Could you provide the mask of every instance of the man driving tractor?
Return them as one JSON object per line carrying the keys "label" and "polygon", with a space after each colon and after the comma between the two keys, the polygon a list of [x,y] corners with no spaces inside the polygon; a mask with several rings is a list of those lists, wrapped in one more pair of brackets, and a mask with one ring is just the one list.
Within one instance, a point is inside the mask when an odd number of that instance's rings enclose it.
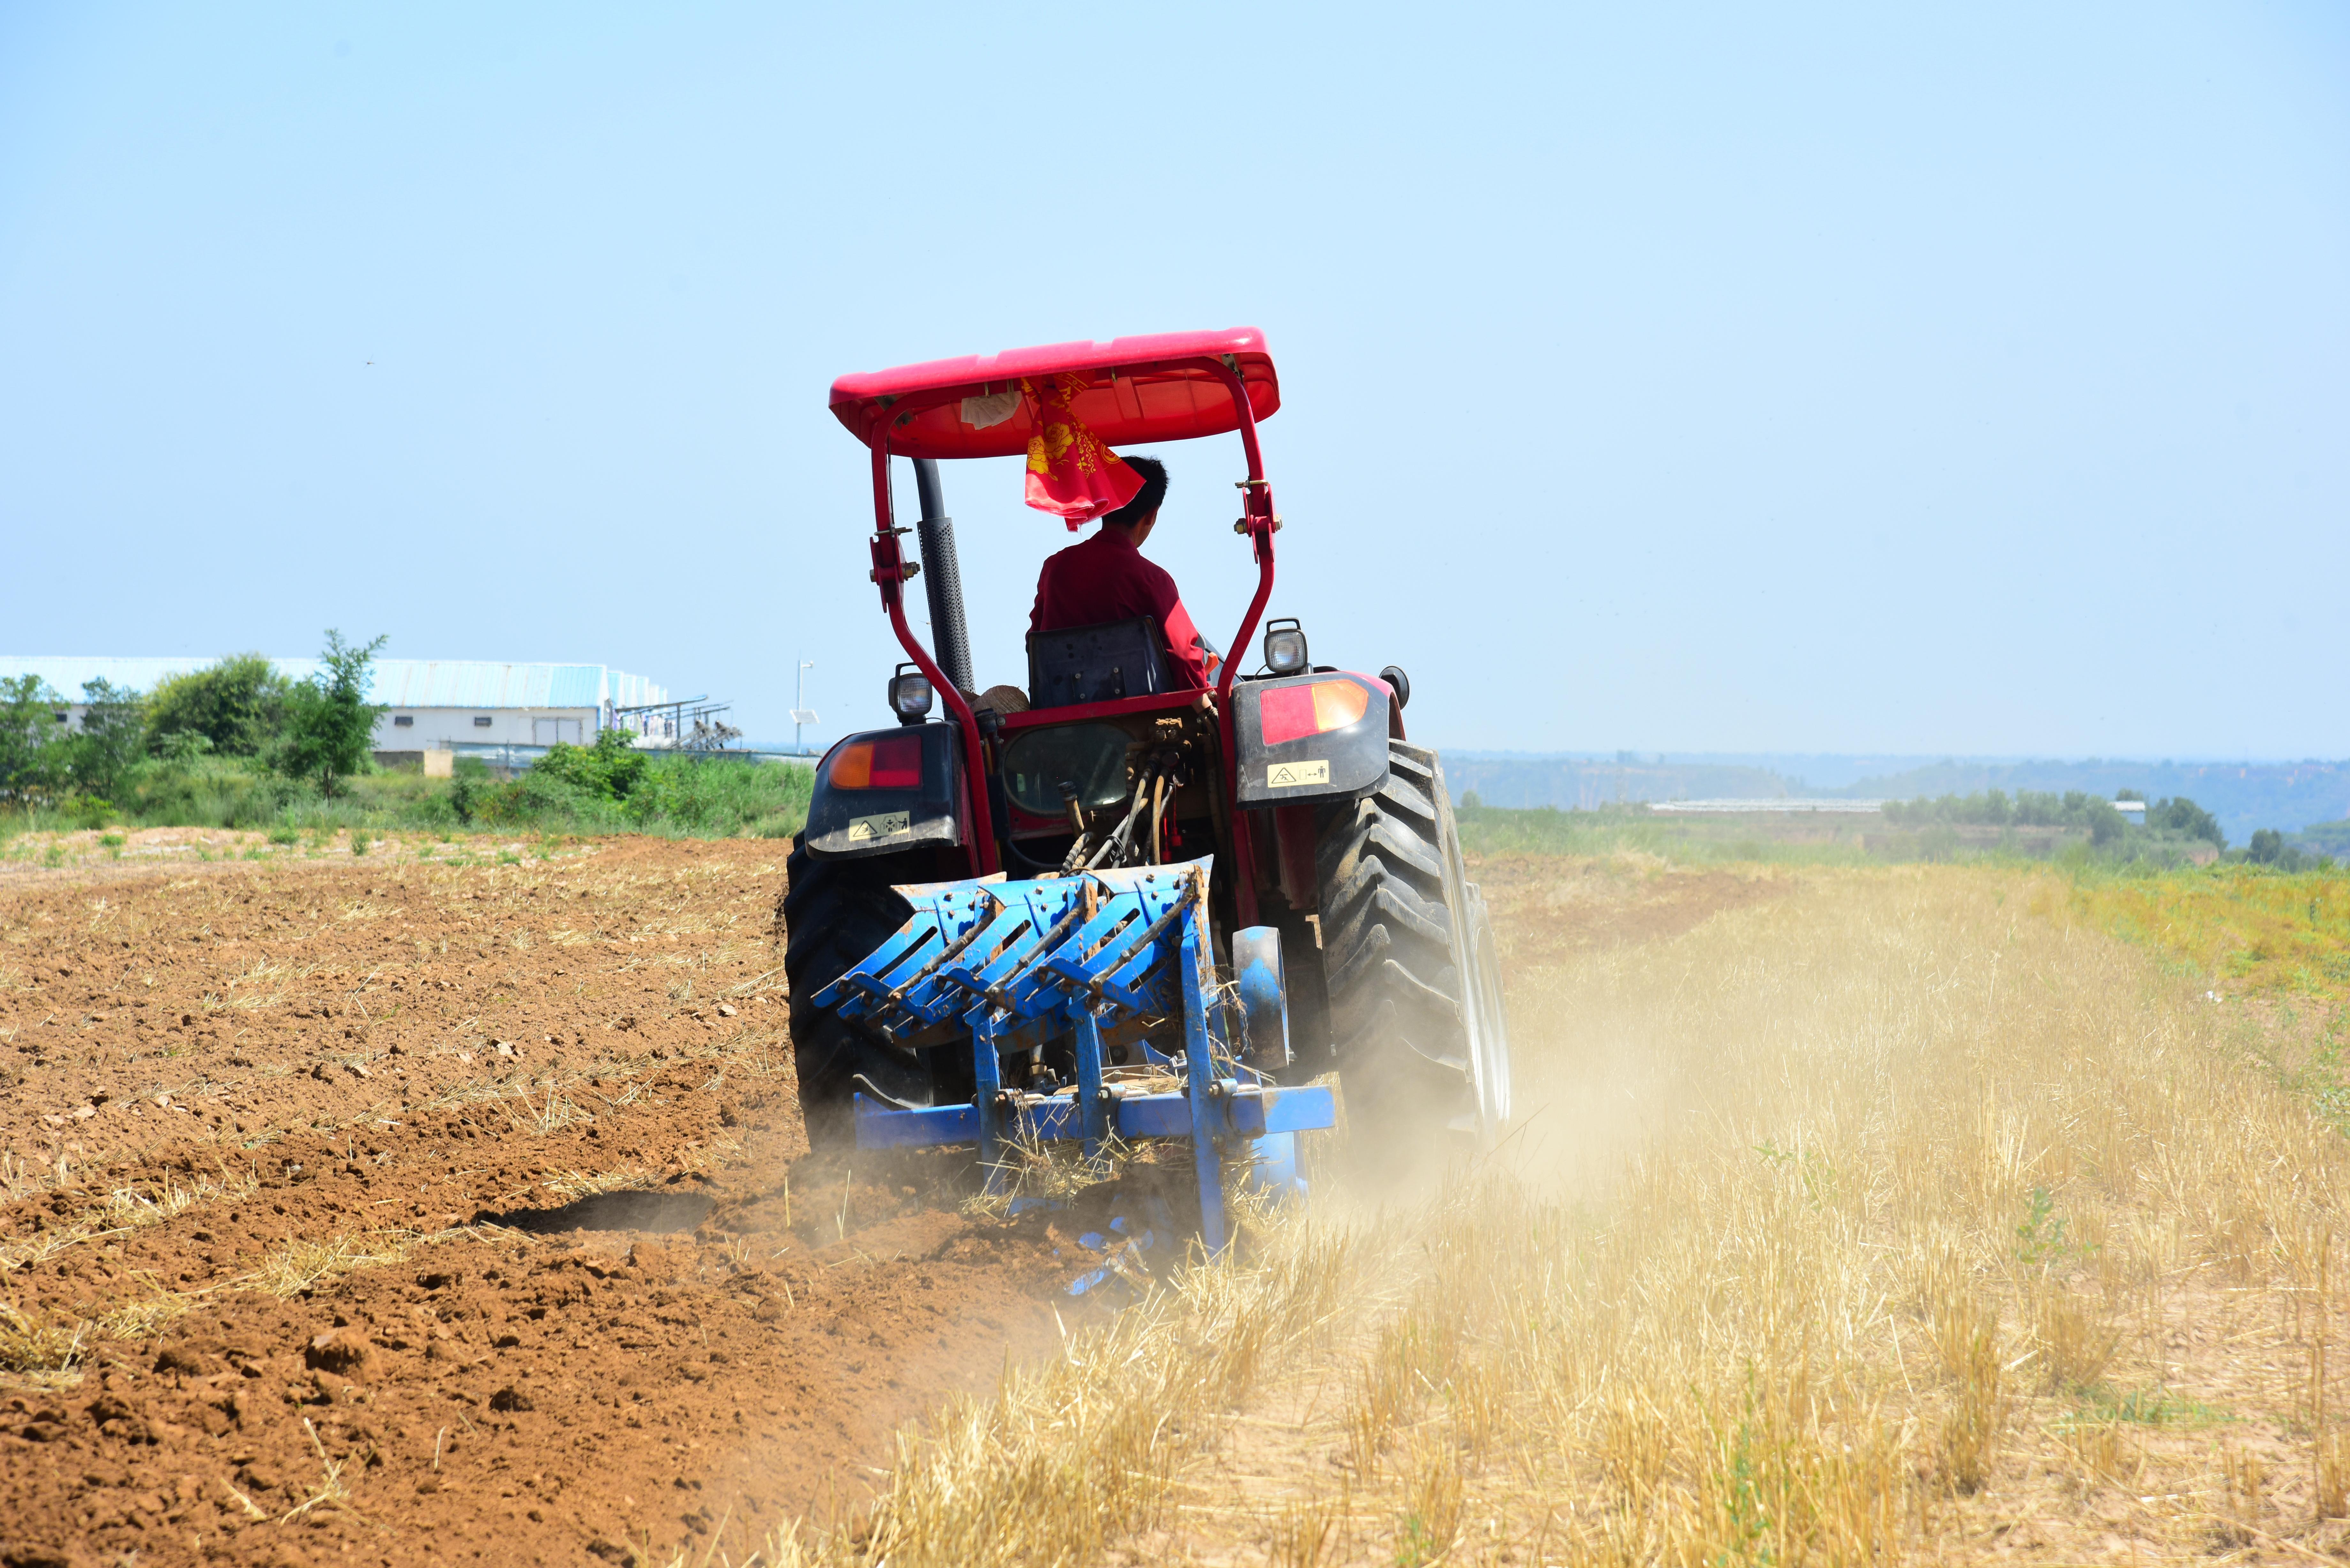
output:
{"label": "man driving tractor", "polygon": [[1174,687],[1201,691],[1212,686],[1221,660],[1196,630],[1170,573],[1140,556],[1139,549],[1152,531],[1170,483],[1163,463],[1146,455],[1118,459],[1140,478],[1141,486],[1125,504],[1104,514],[1096,535],[1047,558],[1041,570],[1030,630],[1039,633],[1148,617],[1162,630]]}

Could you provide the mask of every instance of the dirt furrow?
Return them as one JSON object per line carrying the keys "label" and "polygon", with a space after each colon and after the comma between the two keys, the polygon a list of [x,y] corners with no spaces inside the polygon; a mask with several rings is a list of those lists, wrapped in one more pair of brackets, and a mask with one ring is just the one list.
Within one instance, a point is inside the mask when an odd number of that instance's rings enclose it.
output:
{"label": "dirt furrow", "polygon": [[770,846],[618,840],[503,863],[453,864],[432,848],[121,877],[20,878],[0,893],[0,1147],[8,1192],[0,1224],[0,1561],[137,1561],[653,1560],[723,1544],[734,1558],[780,1518],[831,1511],[861,1497],[897,1427],[1057,1342],[1074,1270],[1045,1230],[966,1219],[931,1177],[808,1155],[794,1102],[780,977],[764,924],[781,869]]}

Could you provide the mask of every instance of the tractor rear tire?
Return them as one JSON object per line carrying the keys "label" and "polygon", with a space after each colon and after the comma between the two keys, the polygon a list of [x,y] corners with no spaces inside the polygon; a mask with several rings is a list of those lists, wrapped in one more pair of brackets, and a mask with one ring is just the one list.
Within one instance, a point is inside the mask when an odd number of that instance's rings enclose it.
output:
{"label": "tractor rear tire", "polygon": [[[1441,1154],[1489,1145],[1507,1115],[1506,1023],[1500,1019],[1498,973],[1481,895],[1465,880],[1453,814],[1434,752],[1391,740],[1389,775],[1374,794],[1326,809],[1321,820],[1316,858],[1323,953],[1334,1047],[1354,1139],[1366,1167],[1388,1167],[1413,1149]],[[1488,1088],[1495,1049],[1503,1054],[1500,1095]]]}
{"label": "tractor rear tire", "polygon": [[814,1148],[854,1144],[853,1099],[860,1075],[884,1094],[905,1103],[930,1104],[932,1087],[929,1069],[917,1051],[887,1044],[830,1010],[814,1006],[814,996],[898,930],[913,912],[893,886],[926,879],[905,857],[891,855],[842,861],[817,860],[796,835],[787,864],[787,888],[779,910],[785,940],[792,1048],[806,1131]]}
{"label": "tractor rear tire", "polygon": [[1471,992],[1477,1026],[1480,1097],[1486,1124],[1496,1128],[1510,1121],[1512,1084],[1507,1018],[1497,943],[1486,901],[1478,885],[1467,884],[1472,961]]}

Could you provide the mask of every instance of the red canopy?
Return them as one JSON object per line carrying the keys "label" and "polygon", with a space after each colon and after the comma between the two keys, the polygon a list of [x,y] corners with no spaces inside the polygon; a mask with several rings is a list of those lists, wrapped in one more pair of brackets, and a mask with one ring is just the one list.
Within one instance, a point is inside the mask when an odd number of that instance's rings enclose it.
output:
{"label": "red canopy", "polygon": [[1279,408],[1278,380],[1262,333],[1249,327],[1224,330],[1128,337],[1103,343],[1079,342],[1010,350],[840,377],[832,386],[829,406],[844,426],[869,445],[880,421],[889,420],[888,446],[895,455],[929,458],[1009,456],[1025,453],[1035,423],[1034,400],[1019,396],[1019,381],[1066,373],[1086,383],[1072,400],[1072,411],[1112,447],[1213,435],[1237,430],[1240,420],[1228,387],[1206,363],[1228,357],[1238,366],[1256,421],[1267,418]]}

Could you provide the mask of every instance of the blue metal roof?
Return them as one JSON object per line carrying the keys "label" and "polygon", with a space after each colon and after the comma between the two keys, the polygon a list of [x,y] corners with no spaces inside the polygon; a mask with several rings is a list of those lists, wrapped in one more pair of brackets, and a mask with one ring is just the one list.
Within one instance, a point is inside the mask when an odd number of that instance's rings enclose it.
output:
{"label": "blue metal roof", "polygon": [[587,708],[598,706],[607,697],[604,666],[596,665],[425,660],[383,660],[378,665],[371,699],[399,708],[461,708],[509,709]]}
{"label": "blue metal roof", "polygon": [[[372,664],[370,699],[395,708],[588,709],[610,701],[624,707],[666,701],[668,691],[647,679],[596,664],[542,663],[380,659]],[[66,700],[78,701],[84,683],[101,678],[122,689],[149,692],[165,677],[208,668],[218,660],[208,659],[0,655],[0,679],[34,674]],[[287,679],[303,680],[318,674],[323,667],[317,659],[272,659],[271,663]]]}

